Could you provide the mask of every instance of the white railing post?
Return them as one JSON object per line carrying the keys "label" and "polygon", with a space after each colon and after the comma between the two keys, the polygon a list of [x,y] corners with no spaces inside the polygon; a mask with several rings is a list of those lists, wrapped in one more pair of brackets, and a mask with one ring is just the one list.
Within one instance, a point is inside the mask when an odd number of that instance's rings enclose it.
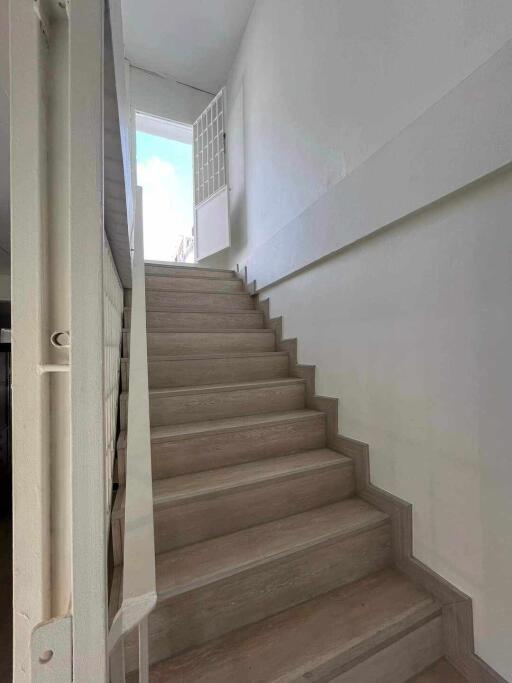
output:
{"label": "white railing post", "polygon": [[[157,598],[156,592],[152,478],[149,409],[146,322],[145,279],[142,221],[142,188],[137,188],[136,203],[136,217],[134,229],[134,251],[132,269],[132,294],[127,438],[124,542],[122,603],[113,621],[109,634],[109,652],[113,653],[128,632],[139,626],[139,680],[146,682],[149,678],[148,633],[147,617],[155,606]],[[117,676],[125,675],[115,660],[111,665]]]}
{"label": "white railing post", "polygon": [[149,642],[148,623],[148,619],[146,616],[139,625],[139,683],[149,683]]}
{"label": "white railing post", "polygon": [[122,637],[120,639],[110,652],[110,683],[125,683],[126,678],[125,673],[124,648],[124,641]]}

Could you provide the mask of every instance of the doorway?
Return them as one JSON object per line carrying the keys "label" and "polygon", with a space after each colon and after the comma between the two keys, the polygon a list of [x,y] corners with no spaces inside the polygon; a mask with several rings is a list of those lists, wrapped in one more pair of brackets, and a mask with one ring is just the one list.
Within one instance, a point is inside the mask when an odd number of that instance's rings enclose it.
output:
{"label": "doorway", "polygon": [[144,255],[146,261],[156,261],[194,263],[194,243],[193,230],[194,218],[193,195],[193,171],[192,126],[175,122],[141,113],[136,114],[136,142],[137,182],[143,189]]}

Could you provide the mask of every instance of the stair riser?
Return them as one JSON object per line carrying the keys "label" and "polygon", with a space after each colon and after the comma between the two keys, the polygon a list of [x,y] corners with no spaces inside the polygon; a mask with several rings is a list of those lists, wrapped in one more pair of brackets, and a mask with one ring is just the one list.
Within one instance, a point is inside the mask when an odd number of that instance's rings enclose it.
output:
{"label": "stair riser", "polygon": [[[290,454],[324,447],[326,442],[325,431],[325,417],[319,413],[312,418],[269,425],[262,425],[240,430],[198,436],[168,442],[152,444],[152,467],[153,479],[159,479],[253,461],[264,458]],[[118,448],[120,481],[124,483],[126,448]]]}
{"label": "stair riser", "polygon": [[[264,328],[263,312],[245,312],[229,313],[166,311],[147,311],[146,316],[147,330],[196,330],[201,331],[205,330],[254,329]],[[125,309],[124,320],[125,327],[130,328],[131,309]]]}
{"label": "stair riser", "polygon": [[[146,304],[147,310],[167,310],[177,308],[192,310],[205,310],[222,311],[245,310],[254,310],[254,302],[248,294],[230,294],[208,293],[186,292],[174,292],[154,290],[146,290]],[[131,290],[126,291],[126,307],[131,306]]]}
{"label": "stair riser", "polygon": [[352,466],[341,466],[315,472],[309,472],[284,479],[263,482],[257,485],[238,489],[208,498],[197,499],[191,502],[164,507],[158,506],[155,511],[155,541],[157,553],[164,552],[172,549],[236,531],[325,505],[339,501],[352,495],[355,489],[354,473]]}
{"label": "stair riser", "polygon": [[[272,387],[266,387],[259,389],[245,389],[168,397],[150,397],[150,419],[152,427],[226,418],[240,416],[301,409],[305,404],[305,391],[304,384],[299,383],[291,385]],[[127,396],[123,395],[120,402],[120,414],[121,430],[126,429],[127,415]]]}
{"label": "stair riser", "polygon": [[[215,353],[244,352],[266,352],[275,350],[275,337],[272,331],[263,331],[259,332],[201,332],[193,333],[185,332],[181,333],[147,332],[147,348],[148,356],[170,356]],[[126,330],[123,334],[123,353],[125,357],[129,356],[130,344],[130,333]]]}
{"label": "stair riser", "polygon": [[[287,355],[277,354],[262,356],[237,356],[221,358],[198,358],[163,360],[148,359],[148,372],[150,389],[219,384],[282,378],[288,377],[289,362]],[[125,360],[121,366],[123,391],[128,390],[128,364]]]}
{"label": "stair riser", "polygon": [[202,268],[192,268],[184,266],[169,266],[154,264],[145,264],[145,271],[146,275],[165,275],[174,277],[197,278],[213,278],[224,279],[231,278],[235,279],[236,277],[234,271],[227,271]]}
{"label": "stair riser", "polygon": [[[390,565],[392,558],[390,525],[386,523],[379,527],[323,544],[222,580],[208,586],[177,596],[159,604],[150,616],[150,660],[154,662],[203,643],[242,626],[255,622]],[[136,643],[133,636],[127,639],[126,648],[129,671],[136,667]]]}
{"label": "stair riser", "polygon": [[232,278],[223,280],[218,278],[194,278],[151,275],[146,275],[145,283],[146,285],[146,290],[161,290],[179,292],[187,291],[194,292],[215,292],[220,293],[239,292],[243,291],[243,284],[241,280]]}

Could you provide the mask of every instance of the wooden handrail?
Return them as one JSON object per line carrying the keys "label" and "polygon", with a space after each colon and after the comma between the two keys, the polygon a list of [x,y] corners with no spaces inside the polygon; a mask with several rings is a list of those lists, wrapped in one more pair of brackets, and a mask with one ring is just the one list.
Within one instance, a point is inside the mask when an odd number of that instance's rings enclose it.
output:
{"label": "wooden handrail", "polygon": [[147,618],[157,601],[156,586],[153,508],[148,382],[146,321],[145,280],[142,215],[142,188],[138,187],[136,195],[136,207],[134,231],[134,248],[132,270],[132,294],[127,435],[123,574],[122,603],[112,622],[108,639],[109,652],[113,651],[126,634],[139,625],[139,681],[146,681],[148,676],[147,637]]}

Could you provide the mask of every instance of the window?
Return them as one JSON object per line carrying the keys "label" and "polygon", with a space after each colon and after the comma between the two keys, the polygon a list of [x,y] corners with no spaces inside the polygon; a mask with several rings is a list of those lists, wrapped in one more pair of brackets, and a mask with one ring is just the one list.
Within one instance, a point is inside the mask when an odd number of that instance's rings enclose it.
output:
{"label": "window", "polygon": [[194,262],[193,227],[193,182],[192,127],[144,114],[137,114],[136,121],[137,182],[143,189],[144,250],[145,260],[177,262]]}

